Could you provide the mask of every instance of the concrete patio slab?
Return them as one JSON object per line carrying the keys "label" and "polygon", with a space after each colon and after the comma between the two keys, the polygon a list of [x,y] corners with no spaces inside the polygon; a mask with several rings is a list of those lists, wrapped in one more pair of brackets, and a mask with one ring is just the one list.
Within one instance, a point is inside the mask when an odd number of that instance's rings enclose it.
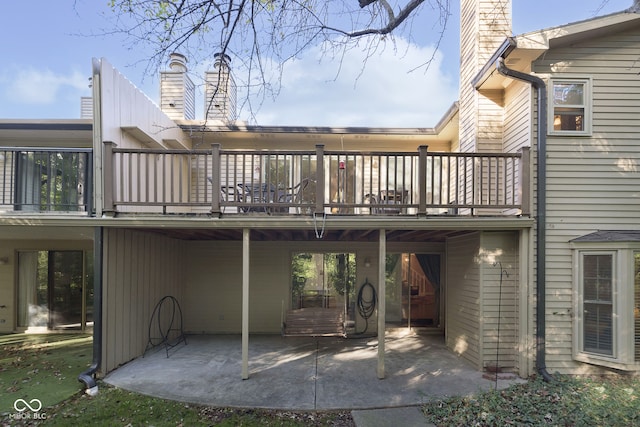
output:
{"label": "concrete patio slab", "polygon": [[[252,335],[249,341],[249,379],[241,380],[241,336],[200,335],[188,336],[188,345],[181,345],[171,350],[168,358],[164,350],[148,352],[145,356],[134,360],[107,375],[104,381],[115,386],[148,395],[180,401],[216,406],[301,410],[364,409],[416,406],[431,400],[454,395],[467,395],[492,388],[496,385],[447,349],[439,336],[421,335],[403,329],[388,333],[385,348],[385,379],[377,379],[377,338],[331,338],[291,337]],[[498,380],[498,388],[506,387],[515,381]]]}

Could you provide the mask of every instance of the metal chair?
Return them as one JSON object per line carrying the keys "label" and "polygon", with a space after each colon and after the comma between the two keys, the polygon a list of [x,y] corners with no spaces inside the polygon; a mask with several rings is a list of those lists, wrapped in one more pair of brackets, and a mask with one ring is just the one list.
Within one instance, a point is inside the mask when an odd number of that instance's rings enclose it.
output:
{"label": "metal chair", "polygon": [[293,207],[296,209],[296,213],[301,213],[301,203],[303,199],[303,192],[308,186],[312,180],[309,178],[304,178],[297,184],[293,187],[287,188],[279,195],[278,199],[278,203],[289,205],[283,208],[282,212],[289,212],[289,207]]}

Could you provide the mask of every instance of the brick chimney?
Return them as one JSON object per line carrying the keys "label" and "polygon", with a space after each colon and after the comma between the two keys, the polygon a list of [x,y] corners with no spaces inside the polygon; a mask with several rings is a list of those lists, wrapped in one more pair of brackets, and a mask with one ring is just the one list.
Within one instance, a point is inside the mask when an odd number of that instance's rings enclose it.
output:
{"label": "brick chimney", "polygon": [[512,0],[461,0],[460,21],[460,88],[459,100],[460,110],[460,151],[467,152],[473,152],[502,151],[503,130],[502,125],[502,108],[494,102],[477,92],[471,85],[471,81],[507,37],[512,36]]}
{"label": "brick chimney", "polygon": [[177,53],[170,54],[169,69],[160,73],[160,106],[163,112],[173,120],[191,120],[195,119],[195,86],[187,74],[187,60],[184,55]]}
{"label": "brick chimney", "polygon": [[214,65],[214,70],[205,72],[205,97],[204,101],[205,115],[205,120],[217,120],[226,123],[234,122],[237,118],[236,107],[237,101],[236,86],[230,68],[230,64],[231,58],[225,54],[218,53],[214,55],[215,60]]}

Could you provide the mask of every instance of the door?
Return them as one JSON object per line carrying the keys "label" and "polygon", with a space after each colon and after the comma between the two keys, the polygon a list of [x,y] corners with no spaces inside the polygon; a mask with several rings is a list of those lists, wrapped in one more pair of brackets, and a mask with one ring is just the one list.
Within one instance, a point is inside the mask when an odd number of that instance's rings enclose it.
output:
{"label": "door", "polygon": [[92,321],[93,291],[92,283],[93,279],[92,258],[82,251],[23,251],[18,254],[19,269],[18,288],[18,326],[24,328],[44,328],[52,330],[85,330],[88,323]]}
{"label": "door", "polygon": [[386,301],[387,306],[386,315],[386,321],[393,324],[430,327],[440,327],[440,262],[441,258],[439,254],[400,253],[401,254],[388,254],[386,260]]}
{"label": "door", "polygon": [[308,335],[312,336],[333,335],[345,335],[345,320],[353,319],[355,306],[353,297],[355,278],[355,255],[347,253],[299,253],[292,256],[292,269],[291,308],[288,312],[285,321],[285,335]]}

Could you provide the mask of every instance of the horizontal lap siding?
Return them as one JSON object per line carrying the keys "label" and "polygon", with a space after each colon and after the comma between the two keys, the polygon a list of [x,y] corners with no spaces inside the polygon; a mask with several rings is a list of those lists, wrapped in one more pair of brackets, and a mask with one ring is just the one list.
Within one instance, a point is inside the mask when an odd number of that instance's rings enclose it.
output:
{"label": "horizontal lap siding", "polygon": [[640,166],[640,83],[638,61],[640,57],[640,30],[633,30],[619,35],[577,44],[565,49],[552,50],[533,67],[539,74],[561,69],[563,73],[551,76],[570,76],[591,77],[593,86],[593,131],[591,137],[549,137],[547,143],[547,258],[546,275],[547,301],[546,305],[547,327],[546,333],[547,365],[550,371],[583,372],[588,367],[572,362],[573,275],[570,240],[597,230],[640,229],[640,184],[638,173]]}
{"label": "horizontal lap siding", "polygon": [[105,374],[121,365],[143,354],[149,339],[149,326],[154,307],[165,296],[170,295],[176,298],[184,309],[184,302],[182,298],[183,264],[184,243],[179,241],[153,234],[121,229],[104,229],[103,278],[103,328],[102,373]]}

